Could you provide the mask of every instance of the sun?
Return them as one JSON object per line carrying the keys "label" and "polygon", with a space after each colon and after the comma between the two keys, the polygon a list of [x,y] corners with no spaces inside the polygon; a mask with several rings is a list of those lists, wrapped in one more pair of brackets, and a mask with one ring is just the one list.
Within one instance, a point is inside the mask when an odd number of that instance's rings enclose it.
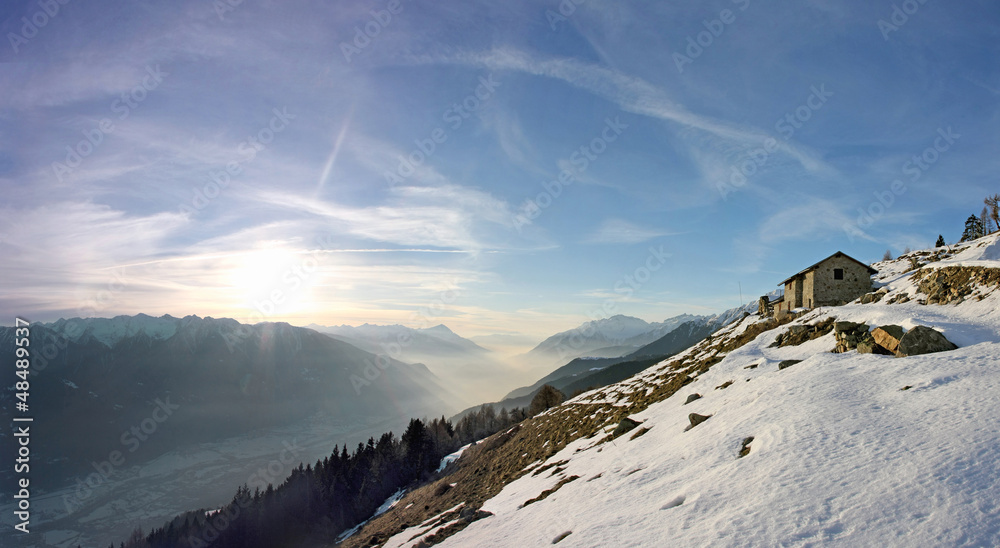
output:
{"label": "sun", "polygon": [[291,250],[279,247],[264,246],[235,256],[230,266],[230,271],[228,276],[230,289],[236,292],[245,303],[271,295],[275,290],[281,290],[283,285],[282,274],[294,265],[298,254]]}

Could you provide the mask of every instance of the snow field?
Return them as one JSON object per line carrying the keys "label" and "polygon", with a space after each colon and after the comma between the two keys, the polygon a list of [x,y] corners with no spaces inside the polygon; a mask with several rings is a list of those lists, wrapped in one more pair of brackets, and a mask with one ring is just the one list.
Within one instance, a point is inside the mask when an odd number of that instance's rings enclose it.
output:
{"label": "snow field", "polygon": [[[879,546],[993,546],[1000,531],[1000,371],[1000,294],[985,299],[954,305],[884,304],[850,305],[814,311],[793,323],[814,323],[828,317],[877,325],[932,326],[962,347],[955,351],[906,358],[829,352],[835,345],[832,333],[798,346],[767,348],[786,326],[767,332],[727,356],[672,397],[631,416],[651,430],[630,442],[630,433],[595,447],[596,439],[577,439],[544,463],[569,462],[514,481],[481,508],[496,515],[475,522],[440,546],[543,546],[568,532],[560,546]],[[657,375],[662,363],[613,390],[603,399],[610,404]],[[571,476],[580,476],[541,501],[522,505]],[[713,416],[686,433],[689,413]],[[748,456],[737,458],[742,439],[753,436]],[[728,330],[735,337],[756,320],[748,318]],[[804,360],[779,372],[776,363],[787,358]],[[890,289],[915,293],[902,277]],[[684,406],[686,396],[696,391],[704,397]],[[725,389],[715,389],[727,381],[735,382]],[[583,394],[573,402],[588,402]]]}

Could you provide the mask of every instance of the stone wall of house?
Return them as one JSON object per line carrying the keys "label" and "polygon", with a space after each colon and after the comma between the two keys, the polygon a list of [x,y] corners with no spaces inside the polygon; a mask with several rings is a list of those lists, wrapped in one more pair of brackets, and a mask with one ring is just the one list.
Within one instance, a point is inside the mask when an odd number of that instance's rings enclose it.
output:
{"label": "stone wall of house", "polygon": [[[823,262],[812,271],[807,274],[807,288],[812,290],[807,293],[806,306],[810,306],[808,300],[810,296],[814,301],[811,306],[835,306],[852,301],[871,291],[872,287],[871,279],[865,267],[854,261],[844,257],[833,257]],[[834,279],[834,270],[838,268],[844,269],[844,279],[840,280]]]}
{"label": "stone wall of house", "polygon": [[815,306],[814,302],[815,298],[815,270],[805,273],[802,284],[803,288],[803,297],[801,306],[811,308]]}
{"label": "stone wall of house", "polygon": [[785,284],[784,300],[783,305],[783,310],[788,311],[803,306],[803,301],[802,282],[800,278],[794,278]]}

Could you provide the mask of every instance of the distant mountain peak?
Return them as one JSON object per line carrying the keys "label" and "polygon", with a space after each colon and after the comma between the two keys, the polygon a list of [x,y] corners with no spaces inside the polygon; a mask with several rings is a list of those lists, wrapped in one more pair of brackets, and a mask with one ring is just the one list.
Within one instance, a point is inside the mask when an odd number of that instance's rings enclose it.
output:
{"label": "distant mountain peak", "polygon": [[454,335],[456,333],[449,328],[443,324],[438,324],[438,325],[428,328],[421,329],[421,331],[427,332],[442,333]]}

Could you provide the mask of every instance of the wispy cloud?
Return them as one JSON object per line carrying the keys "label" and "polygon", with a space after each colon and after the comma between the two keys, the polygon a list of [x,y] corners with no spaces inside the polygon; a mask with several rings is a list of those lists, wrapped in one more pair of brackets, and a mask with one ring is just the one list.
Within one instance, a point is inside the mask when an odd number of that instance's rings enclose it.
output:
{"label": "wispy cloud", "polygon": [[641,227],[627,221],[612,218],[604,220],[599,228],[584,240],[585,243],[598,244],[634,244],[644,242],[659,237],[677,234],[676,232],[670,232],[656,229]]}
{"label": "wispy cloud", "polygon": [[507,203],[485,192],[453,185],[438,187],[401,186],[391,189],[392,204],[358,208],[342,205],[334,202],[307,198],[291,194],[265,191],[257,196],[262,203],[308,213],[327,219],[332,222],[331,228],[364,239],[406,246],[432,246],[465,250],[487,250],[499,243],[499,239],[491,236],[490,228],[512,229],[513,216]]}
{"label": "wispy cloud", "polygon": [[[512,48],[499,48],[484,52],[463,53],[452,56],[440,57],[427,56],[416,59],[417,62],[461,63],[484,67],[490,70],[513,70],[559,80],[613,102],[625,111],[676,123],[707,132],[721,138],[736,141],[748,147],[759,146],[772,135],[758,129],[736,125],[691,112],[674,101],[661,89],[641,78],[624,74],[607,67],[584,63],[575,59],[563,58],[540,58]],[[821,160],[801,150],[791,142],[783,141],[778,144],[779,149],[793,157],[805,168],[812,171],[831,170]]]}

